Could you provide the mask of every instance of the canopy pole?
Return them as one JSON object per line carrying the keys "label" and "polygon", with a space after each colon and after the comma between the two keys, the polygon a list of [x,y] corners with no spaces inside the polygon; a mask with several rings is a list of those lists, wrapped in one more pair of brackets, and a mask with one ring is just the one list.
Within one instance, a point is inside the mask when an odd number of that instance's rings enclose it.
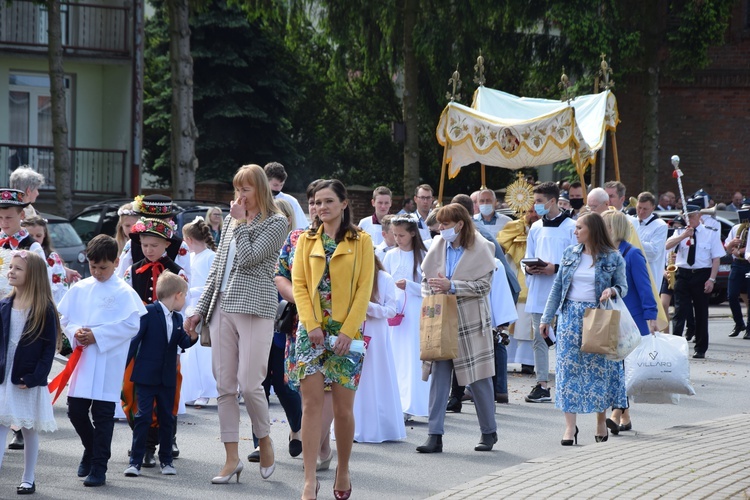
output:
{"label": "canopy pole", "polygon": [[611,134],[612,146],[613,150],[612,152],[615,171],[615,176],[617,181],[620,181],[620,175],[617,146],[615,131],[612,129]]}
{"label": "canopy pole", "polygon": [[480,189],[482,190],[487,189],[486,182],[486,172],[485,165],[481,163],[481,185]]}
{"label": "canopy pole", "polygon": [[437,207],[442,207],[442,203],[444,190],[444,185],[446,173],[446,169],[447,163],[446,161],[447,157],[447,151],[450,146],[447,142],[444,148],[442,163],[440,181],[439,190],[438,194]]}
{"label": "canopy pole", "polygon": [[[603,187],[606,181],[606,154],[607,150],[606,145],[606,134],[602,144],[601,153],[601,167],[599,173],[600,178],[599,187]],[[592,185],[595,185],[594,180],[592,176]]]}
{"label": "canopy pole", "polygon": [[584,176],[585,174],[585,166],[583,169],[578,171],[579,175],[579,179],[582,186],[584,204],[588,203],[587,202],[587,189]]}
{"label": "canopy pole", "polygon": [[[597,181],[596,177],[597,173],[598,157],[598,153],[594,153],[594,160],[591,164],[591,172],[590,176],[592,188],[596,186]],[[585,182],[582,177],[582,185],[586,186]],[[583,191],[586,191],[585,186]],[[585,170],[584,173],[585,175]]]}

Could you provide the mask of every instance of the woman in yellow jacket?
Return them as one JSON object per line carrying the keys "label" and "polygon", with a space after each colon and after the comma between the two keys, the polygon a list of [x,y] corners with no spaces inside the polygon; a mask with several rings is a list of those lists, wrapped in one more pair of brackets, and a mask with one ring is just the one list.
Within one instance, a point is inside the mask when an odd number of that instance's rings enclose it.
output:
{"label": "woman in yellow jacket", "polygon": [[334,428],[337,444],[337,469],[333,489],[336,500],[348,499],[351,493],[349,463],[354,433],[353,402],[361,371],[363,357],[350,352],[352,340],[363,339],[361,328],[365,318],[373,284],[374,268],[374,251],[370,236],[353,225],[345,187],[338,179],[319,182],[314,190],[316,217],[321,221],[317,230],[310,230],[299,236],[292,273],[293,291],[299,314],[296,347],[296,359],[289,376],[299,380],[303,406],[302,433],[305,482],[302,498],[316,498],[319,485],[316,476],[316,466],[321,430],[321,415],[325,383],[330,382],[333,395]]}

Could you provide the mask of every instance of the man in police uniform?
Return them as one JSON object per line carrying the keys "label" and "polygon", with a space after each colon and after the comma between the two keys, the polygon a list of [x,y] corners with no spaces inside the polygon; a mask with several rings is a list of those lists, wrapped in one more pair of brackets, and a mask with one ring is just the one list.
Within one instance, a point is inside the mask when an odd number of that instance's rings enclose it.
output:
{"label": "man in police uniform", "polygon": [[701,222],[700,206],[695,205],[687,205],[688,227],[683,231],[670,237],[666,243],[666,250],[676,248],[676,262],[677,268],[674,292],[675,301],[674,334],[681,337],[689,307],[694,309],[696,328],[695,335],[696,339],[694,359],[703,359],[709,343],[708,326],[709,297],[713,290],[719,267],[720,258],[726,253],[720,239],[720,234],[704,226]]}

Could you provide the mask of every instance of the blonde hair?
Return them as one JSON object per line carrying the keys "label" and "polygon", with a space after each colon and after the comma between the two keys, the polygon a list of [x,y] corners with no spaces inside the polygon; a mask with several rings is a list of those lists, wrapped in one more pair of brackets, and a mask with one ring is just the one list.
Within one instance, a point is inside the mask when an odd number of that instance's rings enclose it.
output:
{"label": "blonde hair", "polygon": [[[24,261],[26,269],[26,281],[20,293],[17,288],[13,288],[8,296],[12,298],[18,297],[30,304],[30,309],[22,335],[21,341],[30,344],[39,338],[46,327],[47,316],[50,306],[54,307],[54,302],[47,270],[47,262],[34,252],[25,250],[15,253],[12,258],[18,258]],[[57,335],[61,331],[58,314],[54,314],[54,318]]]}
{"label": "blonde hair", "polygon": [[287,219],[289,221],[288,226],[287,234],[296,228],[296,222],[294,210],[292,206],[288,201],[281,199],[274,199],[275,203],[277,207],[280,211]]}
{"label": "blonde hair", "polygon": [[222,210],[218,207],[214,206],[209,208],[206,213],[205,221],[210,227],[214,227],[211,224],[211,214],[218,212],[221,216],[219,219],[218,231],[221,233],[223,226],[223,222],[224,216]]}
{"label": "blonde hair", "polygon": [[157,297],[160,301],[173,296],[181,292],[186,293],[188,290],[188,283],[180,276],[175,274],[169,270],[165,270],[157,279],[156,289]]}
{"label": "blonde hair", "polygon": [[123,232],[123,221],[125,217],[136,217],[136,222],[139,217],[134,211],[132,203],[127,203],[119,208],[118,212],[122,213],[122,215],[119,215],[118,221],[116,227],[116,231],[115,238],[118,244],[119,251],[122,251],[125,245],[129,239],[129,235]]}
{"label": "blonde hair", "polygon": [[631,233],[632,227],[626,215],[619,211],[611,209],[604,212],[602,216],[612,238],[615,244],[617,244],[622,241],[628,241]]}
{"label": "blonde hair", "polygon": [[262,221],[271,215],[281,213],[274,202],[275,201],[272,195],[266,174],[263,168],[256,164],[249,164],[239,168],[233,179],[233,185],[235,189],[239,189],[243,184],[247,184],[255,188],[255,193],[256,201],[260,211]]}

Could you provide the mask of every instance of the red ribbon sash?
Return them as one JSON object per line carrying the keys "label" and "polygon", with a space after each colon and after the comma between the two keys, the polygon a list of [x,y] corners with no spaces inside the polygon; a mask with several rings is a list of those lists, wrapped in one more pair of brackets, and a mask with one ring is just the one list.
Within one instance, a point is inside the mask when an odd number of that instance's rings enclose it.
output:
{"label": "red ribbon sash", "polygon": [[153,302],[157,300],[156,288],[156,284],[158,277],[165,270],[164,265],[159,261],[154,262],[150,262],[142,266],[136,270],[136,274],[142,274],[150,269],[152,274],[152,296]]}
{"label": "red ribbon sash", "polygon": [[10,243],[13,248],[17,248],[17,247],[19,243],[17,239],[11,236],[4,238],[0,239],[0,247],[1,247],[7,243]]}
{"label": "red ribbon sash", "polygon": [[83,350],[83,346],[77,346],[69,357],[68,361],[65,367],[47,386],[51,394],[57,391],[52,400],[52,404],[54,404],[64,389],[73,373],[82,354]]}

